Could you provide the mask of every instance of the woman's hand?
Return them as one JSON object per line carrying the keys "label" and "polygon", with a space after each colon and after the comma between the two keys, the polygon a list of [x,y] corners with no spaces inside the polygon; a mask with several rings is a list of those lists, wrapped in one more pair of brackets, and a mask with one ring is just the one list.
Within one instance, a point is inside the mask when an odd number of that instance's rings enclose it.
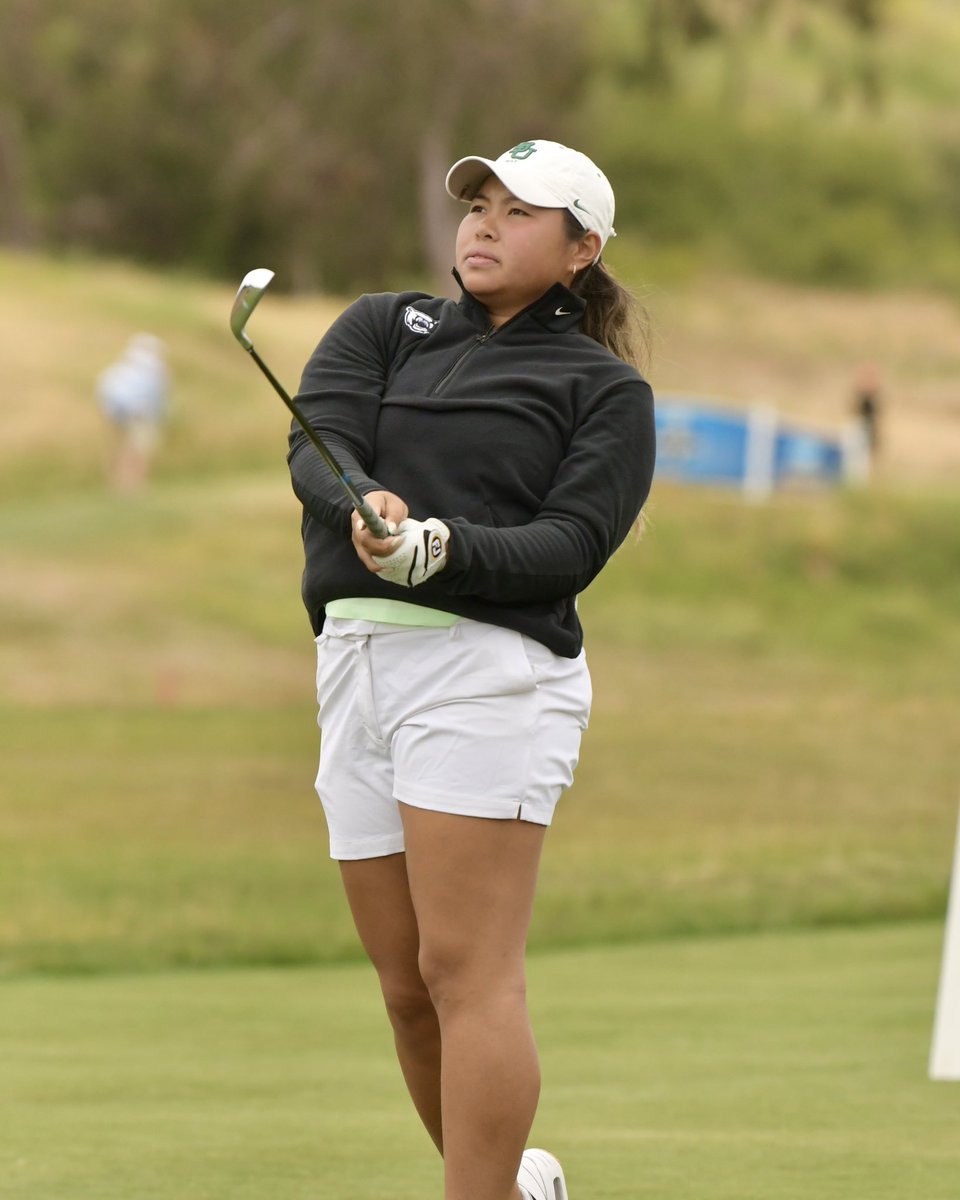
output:
{"label": "woman's hand", "polygon": [[447,550],[450,538],[450,529],[439,519],[431,517],[422,522],[408,518],[399,525],[395,548],[389,556],[374,555],[374,561],[380,566],[383,579],[405,587],[416,587],[444,569],[447,563]]}
{"label": "woman's hand", "polygon": [[[352,541],[357,554],[367,569],[378,574],[382,569],[371,557],[376,554],[382,557],[390,554],[398,543],[398,538],[377,539],[367,528],[360,515],[354,512],[352,518]],[[363,497],[393,530],[409,515],[408,506],[401,498],[387,491],[371,491]]]}

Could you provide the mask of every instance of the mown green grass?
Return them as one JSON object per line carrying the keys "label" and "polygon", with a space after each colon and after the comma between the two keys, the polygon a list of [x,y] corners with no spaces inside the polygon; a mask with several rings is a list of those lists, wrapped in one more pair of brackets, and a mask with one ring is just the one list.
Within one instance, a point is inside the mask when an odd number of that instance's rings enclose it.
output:
{"label": "mown green grass", "polygon": [[[531,1003],[542,1052],[545,1088],[532,1141],[552,1147],[565,1161],[571,1194],[602,1200],[770,1200],[905,1200],[954,1200],[960,1168],[960,1091],[925,1078],[941,936],[935,923],[858,930],[703,939],[537,955],[530,962]],[[440,1167],[403,1090],[371,969],[349,966],[319,970],[192,972],[85,979],[18,979],[0,985],[0,1197],[60,1200],[213,1200],[222,1196],[322,1200],[440,1194]]]}
{"label": "mown green grass", "polygon": [[[550,835],[532,944],[540,947],[702,932],[939,916],[944,909],[960,780],[958,746],[957,497],[875,491],[784,497],[758,508],[731,496],[660,488],[644,540],[624,547],[581,601],[597,698],[578,776]],[[107,494],[85,491],[0,509],[6,587],[0,596],[4,779],[0,800],[0,966],[10,972],[152,968],[179,964],[306,963],[358,955],[312,785],[318,742],[312,693],[312,644],[297,594],[300,564],[295,505],[279,472],[200,482],[166,481],[121,508]]]}

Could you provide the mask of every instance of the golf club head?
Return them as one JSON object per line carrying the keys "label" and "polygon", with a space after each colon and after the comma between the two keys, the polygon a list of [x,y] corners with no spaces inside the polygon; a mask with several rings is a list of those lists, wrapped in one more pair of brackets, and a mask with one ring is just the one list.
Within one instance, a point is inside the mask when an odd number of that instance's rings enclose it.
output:
{"label": "golf club head", "polygon": [[252,343],[245,333],[245,327],[255,307],[274,276],[274,272],[266,268],[258,268],[250,271],[245,275],[239,287],[231,310],[230,321],[231,331],[246,351],[252,349]]}

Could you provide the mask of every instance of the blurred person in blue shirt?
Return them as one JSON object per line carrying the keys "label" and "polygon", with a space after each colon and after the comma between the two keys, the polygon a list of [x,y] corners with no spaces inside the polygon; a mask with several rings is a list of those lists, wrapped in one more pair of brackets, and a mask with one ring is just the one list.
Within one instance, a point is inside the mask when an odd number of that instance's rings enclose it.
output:
{"label": "blurred person in blue shirt", "polygon": [[122,356],[99,375],[96,388],[99,405],[113,432],[113,443],[109,467],[110,482],[117,491],[126,494],[137,492],[146,484],[152,462],[160,442],[162,428],[168,414],[169,396],[169,379],[162,340],[148,333],[137,333],[129,341]]}

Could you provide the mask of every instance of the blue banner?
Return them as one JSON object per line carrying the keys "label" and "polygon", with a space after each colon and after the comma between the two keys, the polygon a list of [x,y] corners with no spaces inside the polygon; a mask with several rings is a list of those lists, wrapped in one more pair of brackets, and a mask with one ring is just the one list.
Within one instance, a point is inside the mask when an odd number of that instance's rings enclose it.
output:
{"label": "blue banner", "polygon": [[864,477],[864,466],[853,452],[863,450],[855,439],[825,435],[784,425],[771,407],[759,406],[744,410],[716,408],[695,397],[671,396],[658,398],[656,411],[657,451],[657,476],[685,482],[734,486],[756,495],[766,495],[775,488],[809,484],[838,484],[855,475]]}
{"label": "blue banner", "polygon": [[748,433],[746,417],[743,413],[727,412],[672,401],[668,403],[658,403],[656,414],[657,448],[657,472],[662,476],[691,481],[740,485],[745,475]]}

